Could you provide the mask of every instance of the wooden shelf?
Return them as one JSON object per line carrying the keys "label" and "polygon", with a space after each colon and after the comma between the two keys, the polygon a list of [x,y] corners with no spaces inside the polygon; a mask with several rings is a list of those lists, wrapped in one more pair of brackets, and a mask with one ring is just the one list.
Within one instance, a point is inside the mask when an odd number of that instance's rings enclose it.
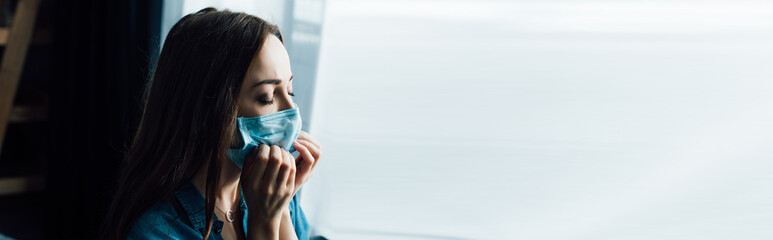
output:
{"label": "wooden shelf", "polygon": [[3,177],[0,177],[0,196],[40,191],[45,188],[45,177],[42,175],[31,175],[27,176]]}
{"label": "wooden shelf", "polygon": [[20,106],[14,106],[11,110],[9,121],[11,123],[19,123],[28,122],[43,121],[47,119],[47,107],[43,105],[22,105]]}
{"label": "wooden shelf", "polygon": [[[41,28],[39,29],[35,29],[31,40],[31,44],[39,45],[52,44],[52,30],[49,28]],[[7,44],[9,33],[10,31],[8,27],[0,27],[0,46],[4,46]]]}

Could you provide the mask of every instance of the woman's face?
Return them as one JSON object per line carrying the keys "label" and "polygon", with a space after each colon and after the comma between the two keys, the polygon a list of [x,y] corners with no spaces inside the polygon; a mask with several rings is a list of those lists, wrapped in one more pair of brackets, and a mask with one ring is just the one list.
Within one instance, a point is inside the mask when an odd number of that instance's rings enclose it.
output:
{"label": "woman's face", "polygon": [[292,74],[290,63],[289,56],[282,42],[275,35],[269,35],[258,54],[256,54],[249,67],[244,78],[238,98],[237,108],[239,109],[240,117],[256,117],[294,108],[292,96]]}

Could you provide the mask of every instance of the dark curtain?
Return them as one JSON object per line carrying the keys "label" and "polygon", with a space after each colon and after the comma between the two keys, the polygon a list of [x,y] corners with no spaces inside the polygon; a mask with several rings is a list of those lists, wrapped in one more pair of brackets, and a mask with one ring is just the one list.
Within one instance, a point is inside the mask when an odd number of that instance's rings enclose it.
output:
{"label": "dark curtain", "polygon": [[117,178],[123,157],[141,116],[141,100],[148,75],[149,63],[157,56],[162,0],[137,1],[133,0],[89,0],[67,1],[58,0],[55,4],[55,13],[53,65],[50,99],[50,143],[47,177],[47,239],[95,239],[117,183]]}

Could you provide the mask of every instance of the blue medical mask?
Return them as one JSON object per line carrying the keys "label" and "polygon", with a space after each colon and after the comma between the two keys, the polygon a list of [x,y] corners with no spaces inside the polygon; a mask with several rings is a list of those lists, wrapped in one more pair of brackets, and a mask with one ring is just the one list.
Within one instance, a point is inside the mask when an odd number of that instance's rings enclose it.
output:
{"label": "blue medical mask", "polygon": [[302,125],[302,120],[297,105],[294,108],[258,117],[237,117],[237,126],[242,137],[244,143],[241,148],[229,148],[226,155],[240,168],[242,168],[246,158],[259,144],[276,145],[290,152],[294,152],[293,143],[298,137],[300,133]]}

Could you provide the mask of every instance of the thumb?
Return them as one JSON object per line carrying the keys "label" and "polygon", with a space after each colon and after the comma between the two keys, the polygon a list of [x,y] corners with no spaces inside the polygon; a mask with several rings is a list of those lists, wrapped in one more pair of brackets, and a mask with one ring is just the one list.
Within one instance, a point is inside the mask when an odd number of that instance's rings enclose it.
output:
{"label": "thumb", "polygon": [[296,159],[296,166],[299,171],[298,172],[302,174],[306,174],[311,168],[315,160],[312,155],[309,149],[305,146],[301,144],[296,141],[294,144],[295,149],[298,150],[299,154],[297,158]]}
{"label": "thumb", "polygon": [[254,147],[252,151],[245,159],[242,168],[241,174],[241,178],[244,178],[245,176],[249,176],[252,170],[255,163],[255,160],[259,151],[259,147]]}

